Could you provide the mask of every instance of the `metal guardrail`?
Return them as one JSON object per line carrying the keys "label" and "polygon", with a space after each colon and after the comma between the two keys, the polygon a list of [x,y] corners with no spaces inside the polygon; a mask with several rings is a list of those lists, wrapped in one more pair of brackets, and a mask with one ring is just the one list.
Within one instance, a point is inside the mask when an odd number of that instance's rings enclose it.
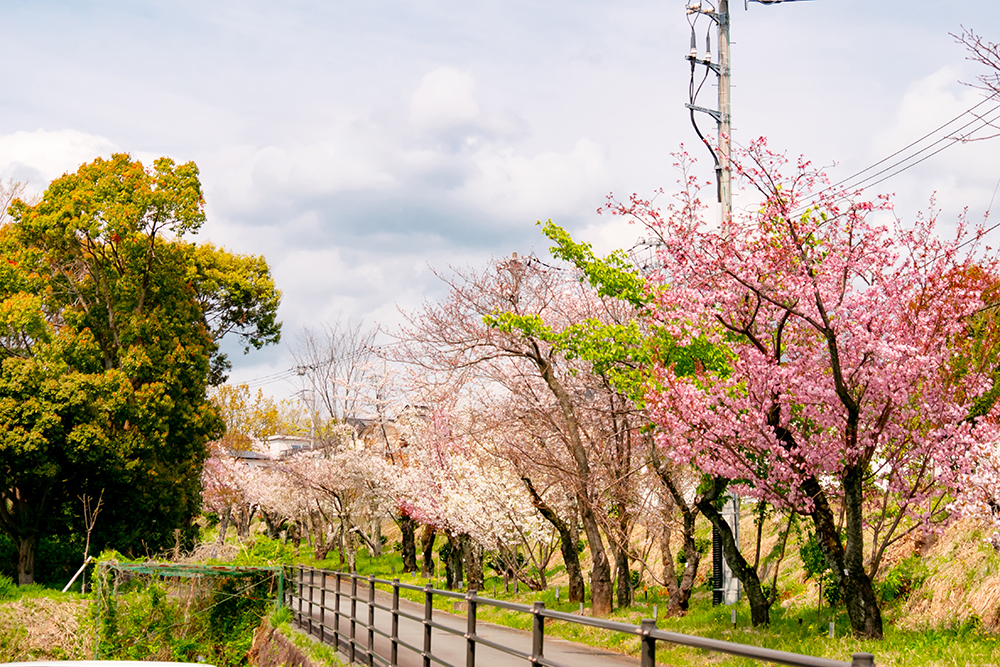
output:
{"label": "metal guardrail", "polygon": [[[528,664],[549,667],[572,667],[547,659],[544,654],[545,620],[552,619],[634,635],[640,638],[640,667],[655,667],[656,642],[660,641],[796,667],[875,667],[874,656],[869,653],[854,653],[850,662],[840,661],[660,630],[656,628],[656,619],[646,619],[638,626],[547,609],[541,601],[531,606],[482,597],[473,592],[460,593],[401,583],[398,579],[388,580],[313,568],[296,568],[290,582],[288,605],[298,626],[321,641],[345,652],[351,662],[362,661],[370,667],[397,667],[399,646],[421,655],[423,667],[431,667],[432,662],[447,667],[455,667],[432,653],[432,631],[437,630],[466,639],[466,667],[476,667],[476,645],[483,645],[526,660]],[[485,605],[532,615],[531,652],[527,653],[501,645],[476,633],[476,618],[478,605]],[[467,623],[465,633],[435,622],[433,618],[433,599],[435,595],[465,602]],[[399,618],[412,620],[423,625],[423,645],[419,647],[400,640],[399,633]],[[400,590],[424,592],[423,616],[415,616],[400,609]],[[374,626],[376,608],[392,614],[389,632]],[[387,607],[375,602],[376,588],[379,584],[391,589],[391,605]],[[375,635],[390,640],[390,656],[386,658],[375,653]],[[367,606],[367,619],[358,619],[357,614],[358,601]],[[332,590],[325,585],[328,578],[334,578],[335,586]],[[365,599],[359,598],[359,582],[363,582]],[[327,593],[333,593],[333,608],[327,605]],[[358,636],[358,627],[367,634],[362,642]],[[346,621],[347,632],[341,631],[341,620]],[[349,581],[349,591],[344,591],[341,584]],[[349,612],[341,609],[344,602],[349,602]],[[327,623],[327,613],[332,613],[332,625]],[[319,574],[320,584],[315,583]]]}

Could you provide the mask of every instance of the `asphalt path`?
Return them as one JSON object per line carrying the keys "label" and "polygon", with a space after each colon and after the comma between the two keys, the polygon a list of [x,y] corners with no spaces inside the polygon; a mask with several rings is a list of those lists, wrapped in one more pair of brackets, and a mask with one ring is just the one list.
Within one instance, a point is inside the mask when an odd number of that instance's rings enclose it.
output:
{"label": "asphalt path", "polygon": [[[528,665],[532,647],[531,633],[478,621],[476,627],[476,636],[522,654],[512,655],[478,642],[475,649],[475,664],[481,667],[510,667]],[[546,660],[564,667],[636,667],[639,663],[637,659],[575,643],[546,637],[543,644],[543,654]],[[430,653],[437,658],[436,664],[465,667],[468,641],[464,638],[467,628],[466,615],[451,614],[435,609],[432,613],[432,623],[453,630],[457,635],[437,627],[432,627]],[[397,658],[399,667],[421,667],[424,642],[424,605],[401,599],[398,632],[399,642]],[[302,602],[300,628],[330,645],[334,644],[333,632],[335,627],[334,594],[329,590],[325,596],[325,606],[318,590],[314,590],[311,608],[307,596]],[[355,662],[367,663],[369,609],[367,603],[358,600],[354,616],[357,620],[353,629],[356,645]],[[375,608],[375,627],[387,635],[391,634],[392,613],[379,607],[391,607],[391,594],[376,589]],[[375,665],[388,664],[392,645],[389,638],[374,633],[374,653],[386,661],[375,660]],[[342,654],[349,657],[349,649],[343,643],[353,634],[349,618],[341,617],[339,621],[339,648]],[[350,614],[349,581],[344,581],[340,602],[340,614]],[[358,581],[358,598],[368,598],[366,581]],[[293,611],[299,611],[297,597],[293,602]],[[333,577],[329,577],[329,588],[333,588]],[[309,617],[313,619],[310,633]],[[308,587],[302,594],[308,596]]]}

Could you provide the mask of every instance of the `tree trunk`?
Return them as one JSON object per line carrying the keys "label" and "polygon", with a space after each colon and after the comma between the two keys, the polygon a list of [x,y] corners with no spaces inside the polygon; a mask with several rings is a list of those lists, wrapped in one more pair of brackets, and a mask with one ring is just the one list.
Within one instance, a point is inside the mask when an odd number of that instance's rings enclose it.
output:
{"label": "tree trunk", "polygon": [[330,545],[326,548],[332,549],[335,543],[338,556],[338,567],[342,570],[344,569],[346,562],[345,557],[346,551],[345,538],[342,527],[339,528],[335,539],[331,534],[330,541]]}
{"label": "tree trunk", "polygon": [[613,589],[611,575],[611,569],[606,554],[598,524],[586,500],[580,499],[581,513],[591,552],[592,561],[591,576],[591,598],[592,612],[594,616],[605,616],[611,613],[613,606]]}
{"label": "tree trunk", "polygon": [[370,544],[372,551],[371,556],[374,558],[380,558],[382,555],[382,541],[381,520],[373,520],[371,524],[370,537]]}
{"label": "tree trunk", "polygon": [[574,483],[580,511],[592,556],[591,585],[592,613],[596,616],[609,615],[613,607],[613,590],[610,568],[598,524],[590,502],[590,478],[589,459],[581,434],[572,399],[557,377],[553,367],[534,340],[528,340],[532,352],[528,356],[533,360],[547,385],[559,404],[565,423],[567,448],[574,461],[576,468]]}
{"label": "tree trunk", "polygon": [[[661,552],[663,556],[663,577],[670,596],[668,602],[666,611],[668,616],[677,616],[682,615],[687,611],[701,556],[695,544],[693,527],[694,523],[694,514],[689,512],[684,516],[685,522],[685,528],[682,547],[685,558],[685,567],[679,582],[673,560],[673,556],[670,545],[672,531],[668,524],[664,528],[661,538]],[[689,517],[691,526],[690,531],[687,525]]]}
{"label": "tree trunk", "polygon": [[216,542],[211,552],[211,558],[216,558],[219,548],[224,545],[228,530],[232,514],[231,507],[226,507],[226,509],[221,513],[220,518],[219,530]]}
{"label": "tree trunk", "polygon": [[415,534],[416,522],[403,512],[397,521],[401,532],[401,552],[403,571],[405,573],[416,572],[417,568],[416,553]]}
{"label": "tree trunk", "polygon": [[269,513],[261,509],[260,513],[266,525],[267,537],[272,540],[277,539],[280,525],[275,520],[270,513]]}
{"label": "tree trunk", "polygon": [[724,478],[714,477],[708,490],[696,500],[696,505],[717,530],[721,540],[724,557],[734,575],[740,581],[747,596],[751,611],[751,622],[753,626],[769,625],[770,620],[769,613],[772,602],[764,594],[756,570],[748,564],[738,549],[731,527],[715,506],[715,501],[722,496],[728,483]]}
{"label": "tree trunk", "polygon": [[633,590],[630,571],[628,554],[625,548],[618,548],[614,549],[615,564],[617,585],[617,603],[620,609],[630,606],[633,600]]}
{"label": "tree trunk", "polygon": [[650,437],[650,463],[666,488],[673,503],[680,512],[683,520],[682,548],[685,555],[685,568],[679,583],[677,577],[670,545],[671,533],[670,522],[673,516],[664,516],[665,524],[661,540],[661,549],[664,569],[663,576],[670,595],[667,608],[667,615],[681,615],[687,611],[701,556],[695,542],[695,527],[698,507],[689,505],[675,483],[671,468],[661,459],[655,445]]}
{"label": "tree trunk", "polygon": [[447,538],[447,543],[442,549],[440,554],[445,566],[446,582],[445,586],[447,590],[453,590],[461,587],[463,578],[461,535],[457,536],[452,535],[449,531],[444,531]]}
{"label": "tree trunk", "polygon": [[579,539],[575,515],[569,523],[563,521],[553,509],[538,494],[529,478],[522,477],[534,505],[546,520],[555,527],[560,536],[560,548],[569,581],[568,586],[569,602],[584,602],[585,586],[580,563],[578,549]]}
{"label": "tree trunk", "polygon": [[342,527],[344,549],[346,553],[348,564],[348,570],[351,574],[356,573],[357,559],[357,545],[356,547],[354,532]]}
{"label": "tree trunk", "polygon": [[333,546],[334,539],[332,534],[328,540],[321,530],[316,535],[314,539],[314,560],[324,560]]}
{"label": "tree trunk", "polygon": [[672,536],[672,530],[669,517],[665,517],[665,522],[659,537],[659,544],[662,562],[662,577],[669,596],[666,612],[668,616],[682,615],[685,609],[681,606],[679,586],[672,550],[670,545]]}
{"label": "tree trunk", "polygon": [[468,591],[481,591],[484,587],[483,565],[482,548],[478,545],[467,535],[462,534],[459,539],[461,550],[461,555],[466,575],[466,586]]}
{"label": "tree trunk", "polygon": [[814,477],[804,481],[803,489],[813,500],[812,516],[820,547],[843,594],[854,637],[861,639],[883,639],[882,618],[871,580],[864,568],[863,557],[863,532],[862,481],[864,472],[858,465],[846,469],[843,481],[845,495],[846,533],[846,548],[842,545],[833,514],[822,488]]}
{"label": "tree trunk", "polygon": [[434,573],[433,553],[434,539],[436,535],[436,529],[430,525],[426,525],[421,540],[422,556],[421,577],[426,578],[431,578]]}
{"label": "tree trunk", "polygon": [[241,506],[236,515],[236,525],[238,537],[245,539],[249,536],[250,527],[256,508],[252,507]]}
{"label": "tree trunk", "polygon": [[35,559],[37,548],[37,535],[32,534],[30,535],[23,535],[19,538],[18,577],[18,586],[24,586],[29,585],[34,583],[34,575]]}
{"label": "tree trunk", "polygon": [[301,522],[295,521],[292,525],[289,532],[289,537],[294,547],[296,556],[299,555],[302,539],[302,535],[303,527]]}

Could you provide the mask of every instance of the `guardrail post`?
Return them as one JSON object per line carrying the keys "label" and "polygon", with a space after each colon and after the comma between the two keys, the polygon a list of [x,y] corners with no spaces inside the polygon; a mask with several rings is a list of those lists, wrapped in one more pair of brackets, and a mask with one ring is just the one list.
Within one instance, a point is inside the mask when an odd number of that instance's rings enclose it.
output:
{"label": "guardrail post", "polygon": [[350,596],[351,600],[350,619],[350,634],[349,639],[350,643],[349,650],[349,662],[356,662],[356,632],[357,610],[357,575],[351,572],[351,592]]}
{"label": "guardrail post", "polygon": [[870,653],[859,652],[852,655],[852,661],[851,663],[852,667],[875,667],[874,655]]}
{"label": "guardrail post", "polygon": [[335,655],[339,651],[340,633],[340,627],[341,613],[340,609],[341,593],[341,576],[338,571],[335,576],[335,582],[334,623],[334,651]]}
{"label": "guardrail post", "polygon": [[424,629],[422,660],[423,667],[431,667],[431,635],[432,629],[431,625],[433,610],[433,587],[429,582],[425,588],[424,619],[423,623]]}
{"label": "guardrail post", "polygon": [[475,667],[476,633],[477,595],[475,591],[469,591],[466,596],[467,606],[467,631],[465,636],[467,640],[466,661],[466,667]]}
{"label": "guardrail post", "polygon": [[538,665],[541,658],[543,658],[544,628],[545,619],[542,613],[545,609],[544,602],[534,602],[532,612],[533,616],[532,623],[532,647],[531,664]]}
{"label": "guardrail post", "polygon": [[641,623],[641,640],[640,663],[640,667],[655,667],[655,659],[656,639],[650,635],[656,628],[656,619],[644,619]]}
{"label": "guardrail post", "polygon": [[374,645],[375,611],[375,589],[374,576],[369,574],[368,581],[368,619],[367,644],[368,658],[367,662],[369,667],[373,667]]}
{"label": "guardrail post", "polygon": [[307,625],[308,629],[308,633],[311,637],[313,634],[313,608],[314,580],[315,568],[310,568],[310,573],[308,589],[309,589],[308,610],[308,621]]}
{"label": "guardrail post", "polygon": [[393,582],[391,622],[391,631],[390,666],[396,667],[398,663],[399,620],[399,579],[394,577]]}

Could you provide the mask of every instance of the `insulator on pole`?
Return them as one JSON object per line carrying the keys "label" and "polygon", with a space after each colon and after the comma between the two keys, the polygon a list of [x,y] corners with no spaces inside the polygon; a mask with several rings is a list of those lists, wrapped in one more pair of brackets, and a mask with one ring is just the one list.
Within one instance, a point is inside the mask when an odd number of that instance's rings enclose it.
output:
{"label": "insulator on pole", "polygon": [[693,25],[691,31],[691,43],[690,58],[697,58],[698,53],[696,36]]}

